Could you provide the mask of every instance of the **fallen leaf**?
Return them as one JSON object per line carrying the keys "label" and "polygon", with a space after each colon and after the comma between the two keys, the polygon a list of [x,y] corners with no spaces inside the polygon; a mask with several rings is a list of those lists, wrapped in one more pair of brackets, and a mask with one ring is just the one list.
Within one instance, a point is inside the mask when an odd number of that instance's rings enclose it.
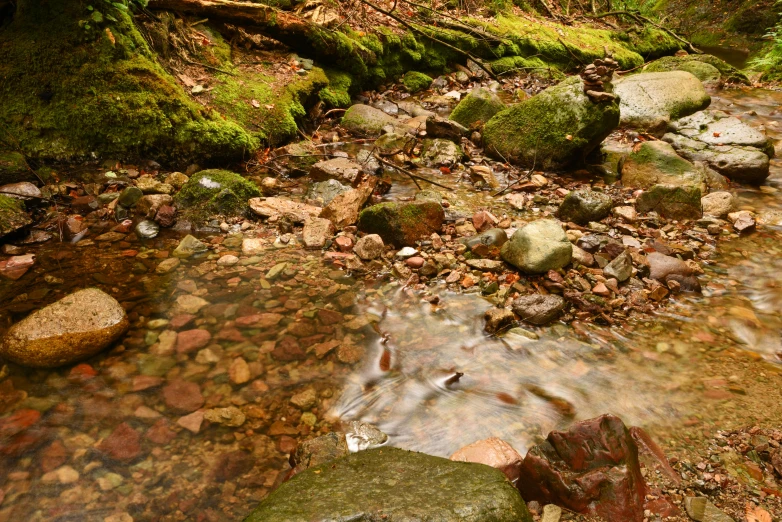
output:
{"label": "fallen leaf", "polygon": [[256,100],[255,99],[251,100],[251,105],[256,108],[258,108],[260,107],[260,103]]}
{"label": "fallen leaf", "polygon": [[112,45],[114,45],[116,44],[116,40],[113,34],[110,29],[111,28],[106,27],[105,30],[105,32]]}
{"label": "fallen leaf", "polygon": [[448,167],[442,166],[444,167],[440,167],[440,169],[441,173],[446,174],[450,174],[451,172],[451,171]]}
{"label": "fallen leaf", "polygon": [[573,140],[573,136],[568,134],[566,137],[566,138],[568,141],[572,141]]}
{"label": "fallen leaf", "polygon": [[720,137],[721,135],[721,133],[719,132],[713,132],[713,136],[716,137]]}
{"label": "fallen leaf", "polygon": [[268,110],[271,110],[275,108],[276,107],[272,104],[267,104],[263,106]]}
{"label": "fallen leaf", "polygon": [[747,522],[772,522],[772,517],[767,511],[760,507],[752,507],[752,505],[748,503],[746,507],[746,512]]}

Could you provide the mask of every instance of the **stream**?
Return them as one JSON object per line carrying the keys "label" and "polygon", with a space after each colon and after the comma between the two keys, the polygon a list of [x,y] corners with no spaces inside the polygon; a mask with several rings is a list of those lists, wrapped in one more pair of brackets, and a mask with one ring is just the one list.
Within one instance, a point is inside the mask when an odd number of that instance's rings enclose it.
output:
{"label": "stream", "polygon": [[[32,370],[4,365],[0,382],[0,415],[21,411],[41,413],[23,437],[13,436],[0,453],[11,465],[0,468],[0,521],[83,521],[170,520],[239,520],[286,477],[287,457],[297,440],[328,432],[353,419],[372,423],[389,435],[389,444],[446,457],[464,445],[493,435],[506,440],[522,454],[553,430],[609,411],[670,441],[684,426],[748,425],[773,414],[760,391],[777,390],[772,402],[779,403],[778,385],[769,381],[782,355],[782,165],[778,157],[764,186],[736,188],[741,208],[756,211],[761,226],[756,233],[722,239],[717,254],[704,265],[703,295],[678,295],[654,317],[631,317],[625,324],[610,326],[573,322],[492,338],[483,332],[483,312],[492,305],[479,291],[455,293],[434,286],[439,302],[433,305],[389,277],[362,279],[322,261],[322,254],[268,241],[265,251],[230,267],[218,267],[212,257],[191,262],[187,270],[160,274],[153,267],[174,249],[182,235],[173,230],[145,243],[82,241],[74,245],[52,241],[28,246],[37,255],[37,266],[20,281],[0,283],[0,318],[5,326],[76,289],[96,285],[118,298],[129,311],[132,328],[112,349],[77,366],[51,370]],[[774,140],[782,139],[782,92],[751,89],[714,91],[712,105],[764,130]],[[226,235],[205,229],[199,236],[221,255],[240,252],[242,232],[237,225]],[[205,423],[198,411],[210,408],[241,409],[244,420]],[[197,328],[209,330],[209,339],[186,349],[175,333]],[[400,183],[386,198],[410,197],[411,187]],[[265,315],[252,323],[237,321],[251,313]],[[120,424],[136,435],[113,437]],[[208,303],[196,306],[181,297],[201,297]],[[747,378],[766,383],[756,394]],[[485,191],[469,202],[476,206],[489,197]],[[14,425],[0,422],[0,436]],[[195,390],[178,385],[184,381],[198,384]],[[273,342],[284,331],[288,344]],[[106,453],[124,456],[114,460],[104,458]],[[106,447],[108,438],[120,447]]]}

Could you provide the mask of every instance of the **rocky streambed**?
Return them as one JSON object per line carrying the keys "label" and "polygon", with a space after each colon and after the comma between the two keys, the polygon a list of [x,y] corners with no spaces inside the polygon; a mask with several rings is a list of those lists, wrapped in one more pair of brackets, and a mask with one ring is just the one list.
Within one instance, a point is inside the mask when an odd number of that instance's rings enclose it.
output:
{"label": "rocky streambed", "polygon": [[[554,520],[592,514],[611,520],[704,519],[707,503],[739,520],[757,506],[779,517],[778,425],[779,345],[778,237],[782,204],[773,141],[777,139],[776,92],[716,89],[687,76],[690,100],[682,103],[681,72],[652,74],[660,96],[615,132],[633,93],[595,103],[574,78],[537,97],[544,85],[529,77],[494,86],[469,69],[436,80],[413,97],[401,87],[367,95],[317,136],[264,157],[246,176],[194,167],[183,173],[166,171],[154,163],[93,165],[56,174],[71,181],[6,186],[3,207],[2,315],[7,328],[0,386],[0,520],[239,520],[276,489],[254,514],[255,520],[294,520],[333,508],[348,517],[368,507],[357,499],[386,499],[406,483],[398,504],[373,504],[377,516],[419,516],[418,505],[447,506],[453,520]],[[595,459],[593,473],[629,465],[624,511],[599,491],[584,489],[582,502],[529,489],[575,472],[561,447],[555,460],[547,446],[572,437],[548,434],[605,413],[618,416],[576,425],[621,453],[610,463]],[[502,471],[392,450],[393,446],[443,457],[491,436],[503,440],[463,451],[457,459],[489,463]],[[57,355],[45,360],[26,357],[39,338]],[[110,310],[116,303],[125,312],[103,324],[88,312]],[[547,136],[546,143],[512,143],[512,137]],[[552,465],[533,467],[531,458],[548,452]],[[528,508],[502,475],[517,479]],[[619,419],[650,434],[631,437]],[[649,85],[640,74],[618,83]],[[100,288],[80,303],[77,290]],[[400,466],[411,471],[405,478],[393,475]],[[526,100],[505,110],[510,98]],[[369,448],[343,460],[330,459]]]}

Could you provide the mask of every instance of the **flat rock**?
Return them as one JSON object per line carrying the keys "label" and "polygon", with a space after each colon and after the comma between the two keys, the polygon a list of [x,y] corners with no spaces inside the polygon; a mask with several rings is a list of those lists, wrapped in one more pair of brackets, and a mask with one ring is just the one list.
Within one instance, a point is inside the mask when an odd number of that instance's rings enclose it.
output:
{"label": "flat rock", "polygon": [[314,180],[320,182],[332,179],[349,184],[354,184],[359,177],[362,171],[362,166],[346,158],[339,157],[315,163],[310,170],[309,177]]}
{"label": "flat rock", "polygon": [[514,300],[511,305],[514,312],[523,320],[531,324],[538,325],[545,325],[556,319],[560,315],[564,309],[566,304],[565,300],[560,296],[551,294],[550,295],[533,294],[518,297]]}
{"label": "flat rock", "polygon": [[582,189],[569,192],[559,207],[559,216],[561,220],[584,225],[592,221],[600,221],[609,215],[612,207],[612,200],[610,196],[604,193],[587,189]]}
{"label": "flat rock", "polygon": [[341,122],[342,127],[360,136],[373,137],[379,136],[382,132],[384,127],[389,126],[395,127],[400,125],[399,121],[395,118],[376,108],[367,105],[357,104],[350,107],[345,113]]}
{"label": "flat rock", "polygon": [[249,200],[249,204],[252,211],[259,216],[269,218],[279,218],[283,216],[290,218],[294,223],[304,223],[309,217],[319,217],[322,211],[322,208],[283,198],[273,197],[267,198],[253,198]]}
{"label": "flat rock", "polygon": [[7,195],[0,194],[0,238],[18,230],[32,223],[32,219],[25,210],[25,205],[21,200],[13,198]]}
{"label": "flat rock", "polygon": [[503,472],[509,481],[516,481],[519,477],[523,458],[510,444],[496,437],[486,439],[475,442],[458,450],[450,456],[450,460],[461,462],[474,462],[484,464],[490,466]]}
{"label": "flat rock", "polygon": [[129,322],[124,309],[115,299],[97,288],[88,288],[76,292],[31,314],[11,327],[0,342],[0,355],[9,360],[25,366],[48,368],[69,364],[96,354],[108,346],[126,332],[129,327]]}
{"label": "flat rock", "polygon": [[690,186],[681,186],[662,184],[658,184],[645,191],[637,198],[636,207],[638,211],[643,213],[653,211],[665,218],[677,220],[696,219],[702,218],[701,195],[700,187]]}
{"label": "flat rock", "polygon": [[501,257],[505,261],[527,273],[534,274],[542,273],[564,267],[570,262],[572,255],[572,247],[559,221],[544,219],[529,223],[517,231],[513,235],[501,248]]}
{"label": "flat rock", "polygon": [[416,520],[435,520],[442,522],[533,522],[523,501],[502,472],[482,464],[459,462],[394,448],[384,447],[364,451],[307,469],[286,482],[262,501],[244,522],[263,522],[275,520],[290,522],[309,522],[313,520],[382,520],[386,522],[398,522]]}
{"label": "flat rock", "polygon": [[331,238],[335,231],[333,223],[327,219],[314,217],[305,221],[302,234],[305,247],[310,248],[323,248],[328,240]]}
{"label": "flat rock", "polygon": [[384,241],[400,247],[405,246],[413,246],[415,242],[434,233],[439,232],[445,217],[443,207],[438,203],[431,201],[414,201],[409,203],[399,203],[393,202],[383,203],[366,208],[359,215],[358,226],[359,230],[372,234],[378,234]]}

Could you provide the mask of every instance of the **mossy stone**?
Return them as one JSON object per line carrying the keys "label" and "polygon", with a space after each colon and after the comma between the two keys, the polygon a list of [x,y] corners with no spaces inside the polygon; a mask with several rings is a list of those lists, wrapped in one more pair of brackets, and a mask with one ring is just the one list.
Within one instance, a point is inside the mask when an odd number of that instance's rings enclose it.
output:
{"label": "mossy stone", "polygon": [[636,207],[639,212],[649,212],[654,211],[664,218],[677,220],[692,219],[699,219],[702,215],[701,192],[700,187],[658,184],[641,194],[637,200]]}
{"label": "mossy stone", "polygon": [[355,83],[353,77],[349,74],[345,72],[326,68],[325,72],[329,82],[328,86],[321,89],[318,95],[321,101],[323,101],[327,108],[341,108],[350,106],[351,102],[350,92]]}
{"label": "mossy stone", "polygon": [[176,205],[183,210],[185,214],[197,218],[205,218],[212,214],[235,215],[244,215],[248,210],[248,199],[262,195],[259,188],[253,183],[245,179],[240,175],[226,170],[209,169],[199,172],[190,177],[175,198]]}
{"label": "mossy stone", "polygon": [[581,160],[607,137],[619,124],[619,104],[615,101],[604,103],[594,103],[583,93],[583,85],[579,77],[572,77],[558,85],[550,88],[531,98],[498,113],[485,125],[483,134],[486,151],[498,158],[529,166],[534,165],[542,169],[563,167]]}
{"label": "mossy stone", "polygon": [[21,181],[26,181],[35,177],[29,168],[23,155],[17,152],[4,152],[0,151],[0,185],[15,183]]}
{"label": "mossy stone", "polygon": [[572,191],[566,195],[559,209],[559,217],[564,221],[570,221],[581,225],[585,225],[592,221],[598,222],[608,216],[612,207],[612,200],[610,196],[604,193],[586,189]]}
{"label": "mossy stone", "polygon": [[444,210],[440,203],[424,200],[402,204],[394,202],[381,203],[365,209],[361,212],[357,223],[359,230],[371,234],[378,234],[387,243],[391,243],[399,247],[415,245],[415,242],[435,232],[439,232],[444,220]]}
{"label": "mossy stone", "polygon": [[647,72],[663,72],[676,70],[689,72],[703,82],[715,82],[720,80],[721,74],[717,68],[707,63],[699,61],[686,59],[686,57],[663,57],[649,64],[644,70]]}
{"label": "mossy stone", "polygon": [[663,141],[649,141],[642,144],[638,150],[627,156],[622,169],[622,184],[627,187],[647,189],[657,184],[690,185],[701,186],[704,180],[693,164],[679,156],[671,145]]}
{"label": "mossy stone", "polygon": [[496,114],[506,108],[499,96],[491,91],[482,87],[478,87],[472,91],[463,99],[459,103],[454,109],[450,115],[450,119],[468,128],[472,128],[486,123]]}
{"label": "mossy stone", "polygon": [[355,104],[346,111],[341,121],[342,127],[360,136],[375,137],[379,136],[382,132],[384,127],[389,126],[395,127],[400,126],[400,122],[393,117],[380,110],[370,106],[361,104]]}
{"label": "mossy stone", "polygon": [[25,210],[25,206],[22,201],[5,195],[0,195],[0,238],[33,222]]}
{"label": "mossy stone", "polygon": [[309,469],[295,476],[272,493],[246,518],[244,522],[261,522],[280,521],[293,522],[330,521],[399,522],[417,520],[447,522],[532,522],[531,516],[518,492],[500,471],[483,464],[460,462],[390,447],[362,451]]}
{"label": "mossy stone", "polygon": [[408,92],[413,93],[426,89],[430,86],[433,80],[431,77],[423,73],[415,71],[410,71],[405,74],[402,82]]}

